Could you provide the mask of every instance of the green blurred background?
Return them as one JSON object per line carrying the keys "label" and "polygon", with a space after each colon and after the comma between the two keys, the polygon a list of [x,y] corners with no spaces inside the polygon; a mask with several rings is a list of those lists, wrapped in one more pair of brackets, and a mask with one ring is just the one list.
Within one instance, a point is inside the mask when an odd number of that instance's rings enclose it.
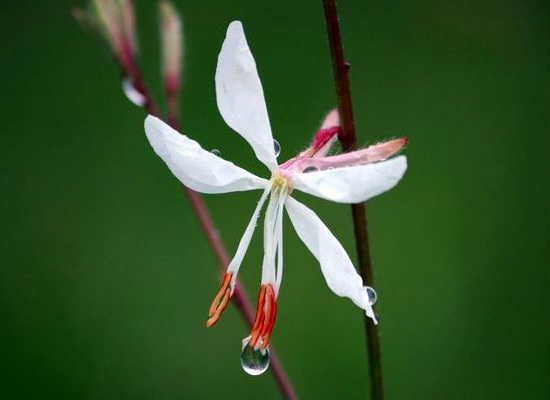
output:
{"label": "green blurred background", "polygon": [[[549,155],[549,3],[545,1],[339,1],[347,60],[352,63],[352,86],[359,139],[363,145],[400,135],[410,136],[408,175],[396,189],[368,203],[368,212],[378,294],[388,399],[548,399],[550,395]],[[178,184],[147,143],[142,126],[145,114],[122,97],[119,77],[106,51],[73,21],[69,8],[85,3],[76,1],[3,1],[0,6],[2,153],[0,171],[2,224],[0,262],[0,398],[13,399],[281,399],[271,374],[255,378],[244,375],[239,364],[240,340],[249,332],[233,307],[214,330],[204,329],[207,308],[218,288],[216,261]],[[228,22],[242,19],[263,83],[275,137],[281,142],[283,160],[302,150],[335,100],[321,1],[179,1],[174,2],[184,16],[187,47],[182,112],[185,130],[208,149],[219,148],[223,156],[257,173],[266,173],[247,145],[224,124],[215,105],[214,70]],[[366,399],[368,394],[362,313],[347,300],[335,297],[326,286],[315,261],[286,222],[285,233],[285,273],[274,343],[302,399]],[[259,192],[205,197],[231,253],[235,250]],[[161,98],[156,1],[136,1],[143,68],[157,98]],[[349,207],[300,195],[321,217],[355,256]],[[257,234],[242,268],[242,277],[255,299],[260,277],[261,236]]]}

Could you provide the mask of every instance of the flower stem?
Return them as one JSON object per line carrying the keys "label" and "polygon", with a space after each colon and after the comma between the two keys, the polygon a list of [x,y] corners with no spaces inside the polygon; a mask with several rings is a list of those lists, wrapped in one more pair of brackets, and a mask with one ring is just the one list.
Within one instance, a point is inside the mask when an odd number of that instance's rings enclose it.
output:
{"label": "flower stem", "polygon": [[[184,190],[187,195],[193,209],[219,262],[220,268],[224,271],[229,264],[230,260],[225,246],[213,221],[209,211],[200,194],[195,191],[182,185]],[[270,369],[278,385],[280,390],[287,400],[299,400],[298,396],[283,367],[273,346],[270,347]],[[247,324],[252,327],[254,320],[255,312],[245,288],[242,283],[238,280],[233,293],[232,300]],[[132,77],[133,83],[146,99],[145,108],[148,113],[155,115],[159,115],[159,110],[142,77],[135,58],[127,72]],[[174,107],[170,107],[168,119],[174,129],[179,130],[180,126],[177,109]],[[171,98],[177,95],[170,93]]]}
{"label": "flower stem", "polygon": [[[350,65],[344,60],[344,56],[336,0],[323,0],[324,9],[331,55],[341,124],[343,133],[339,137],[344,151],[348,152],[356,149],[357,141],[355,131],[349,76]],[[374,286],[374,281],[367,226],[367,219],[365,202],[351,205],[355,237],[359,263],[360,274],[365,285]],[[378,327],[365,315],[364,317],[369,364],[371,396],[371,400],[384,400],[384,395],[380,336]]]}

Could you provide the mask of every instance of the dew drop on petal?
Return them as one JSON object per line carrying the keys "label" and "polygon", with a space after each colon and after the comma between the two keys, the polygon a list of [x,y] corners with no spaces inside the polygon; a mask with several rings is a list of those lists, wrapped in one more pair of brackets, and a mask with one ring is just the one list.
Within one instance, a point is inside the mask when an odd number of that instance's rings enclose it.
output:
{"label": "dew drop on petal", "polygon": [[212,151],[211,149],[211,153],[216,156],[219,157],[221,156],[221,151],[217,149],[213,149]]}
{"label": "dew drop on petal", "polygon": [[277,140],[274,139],[273,141],[275,157],[278,157],[280,155],[281,147]]}
{"label": "dew drop on petal", "polygon": [[366,288],[367,296],[368,294],[369,305],[371,305],[371,306],[375,304],[377,300],[377,295],[375,290],[371,287],[367,286]]}
{"label": "dew drop on petal", "polygon": [[268,368],[270,360],[269,357],[269,350],[267,347],[265,350],[259,349],[255,351],[253,347],[249,346],[250,336],[243,341],[243,347],[240,359],[243,370],[248,374],[254,376],[260,375],[264,373]]}
{"label": "dew drop on petal", "polygon": [[320,171],[318,170],[320,169],[314,166],[309,166],[305,168],[302,172],[304,173],[308,173]]}
{"label": "dew drop on petal", "polygon": [[126,96],[130,102],[137,106],[142,107],[146,104],[146,99],[144,95],[136,89],[132,82],[131,78],[125,78],[122,82],[123,91]]}

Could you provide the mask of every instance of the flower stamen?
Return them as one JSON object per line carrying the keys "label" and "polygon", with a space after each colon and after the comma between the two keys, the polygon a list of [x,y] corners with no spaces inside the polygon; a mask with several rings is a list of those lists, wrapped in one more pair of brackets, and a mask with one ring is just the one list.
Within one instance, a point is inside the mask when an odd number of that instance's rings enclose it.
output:
{"label": "flower stamen", "polygon": [[256,350],[260,348],[265,350],[268,346],[269,342],[273,330],[277,312],[277,307],[275,291],[271,284],[261,285],[259,294],[258,303],[255,321],[251,333],[250,346]]}
{"label": "flower stamen", "polygon": [[230,286],[233,274],[230,272],[225,274],[220,289],[213,301],[210,307],[208,314],[208,318],[206,322],[206,327],[210,327],[214,325],[218,322],[226,308],[232,295],[232,289]]}

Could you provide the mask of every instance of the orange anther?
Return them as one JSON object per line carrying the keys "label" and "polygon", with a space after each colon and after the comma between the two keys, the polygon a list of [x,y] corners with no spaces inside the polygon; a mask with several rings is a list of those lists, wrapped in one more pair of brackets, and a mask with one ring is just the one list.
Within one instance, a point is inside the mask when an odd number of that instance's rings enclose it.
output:
{"label": "orange anther", "polygon": [[260,336],[263,325],[265,310],[266,288],[263,284],[260,289],[258,299],[257,310],[254,324],[252,329],[251,334],[250,346],[255,347],[256,343]]}
{"label": "orange anther", "polygon": [[232,273],[226,273],[222,282],[221,287],[219,291],[213,301],[210,307],[208,314],[208,319],[205,326],[209,327],[213,326],[220,318],[227,306],[232,295],[232,291],[229,286],[232,278]]}
{"label": "orange anther", "polygon": [[262,334],[262,341],[261,348],[265,350],[268,346],[270,338],[272,334],[276,318],[277,312],[277,306],[275,294],[272,285],[269,286],[270,290],[270,301],[269,308],[270,310],[266,325]]}
{"label": "orange anther", "polygon": [[266,349],[273,329],[277,312],[277,307],[275,291],[271,284],[263,285],[260,290],[255,321],[251,333],[250,346],[256,349],[260,347]]}

